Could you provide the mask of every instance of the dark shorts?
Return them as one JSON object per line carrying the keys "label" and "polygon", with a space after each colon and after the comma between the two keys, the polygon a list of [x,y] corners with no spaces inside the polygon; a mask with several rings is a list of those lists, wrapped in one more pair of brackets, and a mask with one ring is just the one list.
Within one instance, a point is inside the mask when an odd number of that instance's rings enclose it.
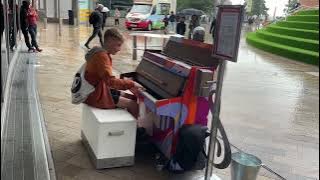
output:
{"label": "dark shorts", "polygon": [[120,96],[121,92],[120,94],[120,91],[114,89],[110,89],[111,95],[114,102],[114,104],[118,104]]}

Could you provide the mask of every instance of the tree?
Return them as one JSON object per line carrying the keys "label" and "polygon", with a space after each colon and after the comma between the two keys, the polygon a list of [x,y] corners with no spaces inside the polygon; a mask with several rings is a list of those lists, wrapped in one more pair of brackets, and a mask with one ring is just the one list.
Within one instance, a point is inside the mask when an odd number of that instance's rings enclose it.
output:
{"label": "tree", "polygon": [[213,1],[211,0],[177,0],[177,7],[178,11],[181,10],[188,8],[193,8],[197,9],[202,10],[205,12],[211,12],[213,8]]}
{"label": "tree", "polygon": [[252,16],[252,15],[256,15],[258,16],[263,15],[267,16],[268,14],[269,7],[268,9],[265,4],[265,0],[253,0],[252,5],[252,11],[248,14]]}
{"label": "tree", "polygon": [[286,4],[286,9],[285,7],[284,12],[290,11],[290,10],[294,9],[296,4],[298,3],[298,0],[289,0],[287,6]]}

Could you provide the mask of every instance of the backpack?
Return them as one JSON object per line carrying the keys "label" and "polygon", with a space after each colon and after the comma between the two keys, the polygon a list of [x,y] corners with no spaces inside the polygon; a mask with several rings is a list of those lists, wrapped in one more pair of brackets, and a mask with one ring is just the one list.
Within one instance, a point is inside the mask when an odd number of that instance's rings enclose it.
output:
{"label": "backpack", "polygon": [[95,12],[92,12],[89,17],[89,22],[90,24],[94,24],[95,22]]}
{"label": "backpack", "polygon": [[[207,164],[208,157],[205,151],[206,147],[206,143],[205,142],[206,138],[210,136],[210,133],[208,133],[208,128],[200,125],[183,125],[179,130],[178,138],[179,140],[177,146],[176,152],[172,159],[168,162],[168,170],[172,172],[177,173],[193,170],[201,170],[205,168]],[[226,169],[230,165],[231,161],[231,150],[229,142],[224,128],[219,118],[218,129],[222,137],[222,142],[216,140],[217,146],[217,151],[215,157],[222,157],[223,154],[223,160],[219,163],[212,164],[218,169]],[[224,153],[222,153],[222,144],[224,148]]]}
{"label": "backpack", "polygon": [[71,90],[72,104],[79,104],[84,102],[87,98],[95,89],[95,87],[93,86],[85,80],[84,75],[85,73],[86,63],[84,63],[77,72],[74,77]]}
{"label": "backpack", "polygon": [[[193,170],[198,161],[200,156],[202,155],[202,151],[205,145],[205,143],[207,128],[199,125],[185,125],[180,128],[178,135],[179,140],[177,146],[176,152],[172,160],[170,163],[171,167],[173,165],[175,165],[171,168],[175,171],[186,171]],[[205,168],[206,163],[201,166],[202,167],[197,167],[198,170]]]}

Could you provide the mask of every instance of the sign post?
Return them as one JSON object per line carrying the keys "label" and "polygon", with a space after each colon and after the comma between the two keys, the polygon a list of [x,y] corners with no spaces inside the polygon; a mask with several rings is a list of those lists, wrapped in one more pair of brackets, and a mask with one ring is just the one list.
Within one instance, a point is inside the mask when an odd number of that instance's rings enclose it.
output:
{"label": "sign post", "polygon": [[220,106],[222,90],[224,74],[227,61],[237,62],[238,51],[243,17],[244,6],[240,5],[223,5],[218,7],[218,13],[216,19],[216,26],[214,44],[212,56],[216,58],[220,59],[220,61],[217,78],[216,88],[211,87],[211,91],[209,96],[210,108],[212,116],[212,120],[210,129],[211,131],[209,147],[208,156],[208,160],[204,180],[220,180],[220,178],[213,174],[214,160],[216,147],[216,143],[218,127],[220,112]]}

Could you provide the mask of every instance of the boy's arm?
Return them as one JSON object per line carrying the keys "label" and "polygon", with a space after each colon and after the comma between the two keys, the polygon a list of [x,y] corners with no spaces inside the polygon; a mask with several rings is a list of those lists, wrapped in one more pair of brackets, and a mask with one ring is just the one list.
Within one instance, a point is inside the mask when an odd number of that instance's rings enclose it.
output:
{"label": "boy's arm", "polygon": [[104,80],[109,87],[119,90],[125,90],[130,89],[134,87],[134,82],[130,80],[127,80],[119,79],[114,76],[113,77],[112,68],[112,64],[110,59],[107,54],[103,53],[99,53],[93,57],[96,63],[95,66],[100,77],[101,78]]}

